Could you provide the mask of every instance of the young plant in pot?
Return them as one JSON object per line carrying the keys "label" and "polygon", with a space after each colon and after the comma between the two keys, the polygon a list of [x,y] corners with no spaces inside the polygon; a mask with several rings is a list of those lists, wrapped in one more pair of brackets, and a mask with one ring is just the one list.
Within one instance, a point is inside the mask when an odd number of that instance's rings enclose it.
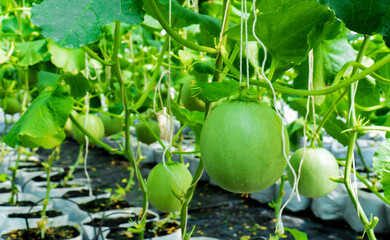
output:
{"label": "young plant in pot", "polygon": [[53,149],[53,153],[49,156],[48,161],[42,164],[46,170],[46,180],[47,182],[46,193],[41,211],[30,211],[20,214],[8,214],[9,220],[7,224],[14,223],[4,230],[2,234],[3,238],[10,239],[14,236],[22,236],[27,239],[49,239],[54,236],[61,236],[65,239],[70,239],[76,237],[80,237],[81,235],[80,231],[72,225],[68,225],[68,215],[63,212],[49,210],[47,209],[53,205],[49,202],[50,198],[50,191],[52,187],[50,179],[51,179],[50,173],[53,162],[59,158],[59,145]]}
{"label": "young plant in pot", "polygon": [[[178,216],[175,214],[169,214],[166,218],[156,221],[150,221],[146,222],[145,226],[142,230],[144,233],[144,238],[142,239],[149,240],[181,240],[181,236],[180,226],[178,222],[174,220]],[[119,227],[111,229],[106,236],[106,240],[134,240],[139,239],[139,233],[141,230],[139,225],[134,225],[131,227],[126,227],[130,224],[121,224]]]}
{"label": "young plant in pot", "polygon": [[[128,226],[133,226],[140,222],[142,214],[142,208],[138,207],[133,207],[126,209],[118,209],[105,211],[92,214],[84,220],[82,221],[81,225],[85,236],[89,239],[107,239],[106,236],[111,229],[116,229],[120,225],[124,224],[128,224]],[[152,221],[156,221],[160,218],[158,214],[148,209],[146,217],[146,222]]]}

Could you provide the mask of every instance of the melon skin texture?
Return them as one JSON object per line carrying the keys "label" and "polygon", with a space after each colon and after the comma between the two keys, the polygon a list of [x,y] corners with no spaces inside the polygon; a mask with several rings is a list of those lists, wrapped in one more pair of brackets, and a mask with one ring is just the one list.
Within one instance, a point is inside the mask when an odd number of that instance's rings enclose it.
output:
{"label": "melon skin texture", "polygon": [[[298,191],[300,195],[307,197],[319,197],[326,196],[336,188],[337,183],[330,180],[329,177],[338,178],[339,176],[339,167],[337,161],[333,155],[327,150],[323,148],[306,148],[305,151],[305,157],[304,157],[301,169],[301,174],[298,185]],[[300,147],[291,157],[290,162],[296,174],[298,174],[299,165],[303,155],[304,149]],[[287,168],[287,172],[288,180],[292,187],[294,183],[294,177],[292,172],[290,168]]]}
{"label": "melon skin texture", "polygon": [[16,97],[7,97],[3,99],[2,99],[0,103],[0,104],[3,109],[5,113],[12,115],[17,113],[20,112],[21,108],[21,104],[20,103]]}
{"label": "melon skin texture", "polygon": [[[136,125],[135,133],[138,140],[146,144],[150,144],[155,142],[157,139],[152,133],[144,122],[141,122]],[[152,120],[148,120],[147,122],[150,127],[156,135],[156,136],[160,136],[161,132],[160,128],[157,122]]]}
{"label": "melon skin texture", "polygon": [[[87,115],[83,114],[81,114],[76,117],[76,119],[84,128],[85,121],[87,120],[86,130],[99,140],[103,138],[104,134],[104,125],[101,119],[97,116],[92,114],[88,114],[88,117],[87,119],[86,117]],[[75,125],[72,125],[72,131],[74,139],[80,144],[86,144],[85,137],[84,133],[79,130]],[[89,140],[89,144],[93,144],[92,140],[90,138]]]}
{"label": "melon skin texture", "polygon": [[[151,171],[149,174],[147,181],[148,197],[151,205],[160,211],[165,212],[175,212],[180,210],[181,206],[181,201],[176,197],[184,195],[186,190],[190,187],[192,180],[192,176],[188,169],[180,163],[176,162],[166,162],[166,167],[172,172],[174,176],[168,171],[162,163],[157,164]],[[176,183],[175,176],[177,180]]]}
{"label": "melon skin texture", "polygon": [[[209,175],[219,186],[228,191],[236,193],[253,193],[264,189],[272,185],[280,178],[287,164],[283,151],[282,128],[282,123],[275,111],[265,104],[256,101],[246,100],[234,100],[223,103],[214,109],[206,120],[201,132],[200,147],[202,159],[206,170]],[[284,150],[288,157],[289,149],[289,140],[286,128],[284,128],[285,143]]]}
{"label": "melon skin texture", "polygon": [[99,116],[102,121],[104,125],[105,130],[105,134],[106,136],[110,136],[119,132],[123,130],[122,122],[123,122],[121,118],[112,117],[106,114],[103,114]]}

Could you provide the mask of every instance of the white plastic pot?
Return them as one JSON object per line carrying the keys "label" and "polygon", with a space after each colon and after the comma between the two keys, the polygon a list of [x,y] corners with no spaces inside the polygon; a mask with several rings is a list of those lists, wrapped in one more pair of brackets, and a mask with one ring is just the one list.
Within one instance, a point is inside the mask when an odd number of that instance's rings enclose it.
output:
{"label": "white plastic pot", "polygon": [[143,163],[155,163],[157,162],[155,156],[155,151],[160,150],[162,149],[160,144],[157,142],[155,142],[149,145],[146,144],[141,142],[138,142],[137,144],[133,146],[134,151],[138,154],[139,153],[138,144],[139,144],[140,149],[142,157],[143,157],[142,162]]}
{"label": "white plastic pot", "polygon": [[[372,216],[377,216],[379,219],[379,221],[373,230],[378,233],[389,233],[389,225],[387,219],[386,212],[385,203],[374,194],[363,190],[358,190],[358,198],[361,205],[368,219]],[[351,200],[349,199],[347,200],[346,209],[344,215],[344,219],[349,225],[352,229],[358,232],[363,232],[364,228],[362,224],[359,219],[357,212]]]}
{"label": "white plastic pot", "polygon": [[[5,181],[7,182],[0,182],[0,190],[1,188],[5,188],[9,189],[9,192],[0,193],[0,201],[2,201],[4,199],[9,199],[11,196],[11,191],[12,185],[10,181]],[[15,185],[15,186],[19,193],[20,191],[21,193],[21,189],[19,185]]]}
{"label": "white plastic pot", "polygon": [[[18,155],[18,152],[14,150],[9,152],[3,157],[0,167],[0,172],[9,175],[13,173],[9,170],[10,167],[14,167],[15,166]],[[19,162],[19,166],[24,165],[34,165],[41,162],[37,156],[33,155],[27,158],[27,155],[25,154],[21,154]],[[28,160],[28,161],[25,160],[29,159]]]}
{"label": "white plastic pot", "polygon": [[[144,238],[144,240],[181,240],[182,238],[181,229],[179,228],[174,232],[164,236],[161,236],[149,238]],[[123,224],[119,226],[122,227],[129,227],[125,224]],[[107,238],[105,239],[109,240],[113,240],[115,239]]]}
{"label": "white plastic pot", "polygon": [[385,208],[388,224],[388,229],[390,229],[390,205],[389,205],[385,203]]}
{"label": "white plastic pot", "polygon": [[[134,207],[136,208],[131,208],[122,210],[118,209],[119,210],[110,210],[105,212],[101,212],[92,214],[81,222],[81,226],[83,230],[84,236],[87,239],[96,239],[100,240],[105,239],[109,231],[109,227],[103,226],[102,227],[98,226],[94,226],[86,224],[96,218],[114,219],[120,217],[129,217],[127,218],[138,216],[142,208],[138,207]],[[155,218],[146,221],[156,221],[159,219],[159,215],[152,211],[148,210],[148,213],[155,216]],[[135,224],[132,223],[126,223],[119,226],[125,227],[129,227]]]}
{"label": "white plastic pot", "polygon": [[[56,197],[60,197],[68,191],[71,190],[77,190],[88,189],[88,187],[84,179],[78,179],[77,180],[73,180],[68,182],[67,184],[71,185],[75,185],[74,187],[62,188],[52,188],[50,191],[50,196],[51,198]],[[46,192],[47,186],[46,188],[47,183],[45,182],[37,182],[31,181],[26,185],[24,189],[26,193],[30,193],[40,198],[45,198]],[[51,185],[60,184],[57,182],[51,182]]]}
{"label": "white plastic pot", "polygon": [[[70,222],[66,221],[55,226],[65,226],[67,225],[75,227],[79,232],[80,233],[77,237],[65,239],[68,240],[83,240],[82,235],[83,237],[82,230],[79,225],[73,222]],[[24,227],[18,225],[15,225],[11,226],[2,231],[0,231],[0,237],[1,239],[2,235],[6,234],[14,230],[24,229]]]}
{"label": "white plastic pot", "polygon": [[[25,218],[18,218],[8,216],[13,213],[10,212],[8,213],[0,213],[0,219],[5,219],[5,220],[0,226],[0,231],[2,231],[12,226],[19,226],[19,230],[20,229],[28,228],[27,227]],[[48,219],[47,227],[48,226],[57,226],[63,223],[68,221],[68,216],[66,213],[62,212],[61,211],[62,215],[56,217],[52,217]],[[38,227],[38,222],[41,221],[41,218],[27,218],[28,225],[30,228],[34,228]]]}
{"label": "white plastic pot", "polygon": [[[97,195],[87,196],[74,197],[70,198],[66,198],[63,200],[70,200],[77,203],[81,203],[91,201],[95,199],[104,198],[109,198],[111,194],[108,192],[104,192],[102,193]],[[72,189],[67,188],[69,189],[64,189],[64,191],[59,194],[58,197],[63,197],[67,192],[75,190],[76,189],[70,188]],[[55,200],[54,198],[53,200]],[[60,200],[62,200],[61,198]]]}
{"label": "white plastic pot", "polygon": [[273,185],[261,191],[250,194],[250,198],[255,200],[263,204],[267,204],[273,202],[271,201],[276,201],[277,195],[277,190],[278,188],[276,184],[273,184]]}
{"label": "white plastic pot", "polygon": [[[16,183],[22,186],[22,191],[26,191],[26,187],[33,182],[32,179],[39,176],[46,178],[47,174],[45,174],[47,173],[40,168],[38,169],[29,169],[28,171],[24,171],[21,169],[17,170]],[[53,176],[64,172],[64,169],[56,167],[53,167],[52,166],[50,175]]]}
{"label": "white plastic pot", "polygon": [[[366,164],[369,168],[373,168],[373,163],[372,159],[375,153],[379,147],[381,143],[381,141],[376,141],[378,140],[360,138],[357,141],[361,150],[362,155],[364,160]],[[336,141],[333,140],[329,145],[328,148],[336,158],[345,158],[347,154],[347,151],[348,147],[345,147]],[[355,147],[354,157],[355,155],[356,167],[359,168],[364,168],[364,165],[358,152]]]}
{"label": "white plastic pot", "polygon": [[[310,206],[311,202],[311,198],[303,197],[305,196],[300,195],[300,200],[298,200],[296,192],[294,192],[291,200],[286,207],[288,209],[293,212],[296,212],[301,211],[306,209]],[[292,192],[292,188],[288,181],[285,181],[284,189],[285,193],[283,197],[282,205],[283,204],[284,204],[290,196],[291,192]],[[277,197],[279,191],[280,185],[280,183],[276,183],[277,187],[274,189],[276,190],[275,195]]]}
{"label": "white plastic pot", "polygon": [[311,205],[311,210],[315,216],[324,220],[330,220],[343,219],[346,206],[349,196],[344,185],[339,183],[336,188],[332,192],[326,196],[313,199]]}
{"label": "white plastic pot", "polygon": [[[0,212],[3,213],[10,213],[8,212],[15,213],[21,213],[35,211],[41,211],[42,209],[42,201],[37,205],[32,207],[30,206],[0,206]],[[16,199],[19,201],[30,201],[36,203],[42,200],[34,195],[25,193],[18,193]],[[8,197],[7,199],[0,199],[0,204],[5,203],[8,201]],[[51,208],[53,205],[53,203],[49,201],[48,206],[46,207]]]}

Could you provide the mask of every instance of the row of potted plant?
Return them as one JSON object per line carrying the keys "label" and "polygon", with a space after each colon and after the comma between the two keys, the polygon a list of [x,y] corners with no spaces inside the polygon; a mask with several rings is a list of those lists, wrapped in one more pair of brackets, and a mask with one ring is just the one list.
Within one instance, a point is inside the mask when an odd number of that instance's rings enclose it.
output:
{"label": "row of potted plant", "polygon": [[[120,235],[125,239],[138,239],[139,226],[138,222],[142,208],[134,206],[123,200],[110,198],[110,194],[99,189],[91,190],[86,179],[67,179],[69,169],[61,169],[52,167],[52,161],[40,161],[38,156],[25,149],[19,149],[19,152],[11,150],[2,156],[1,170],[2,168],[1,198],[2,202],[0,206],[0,236],[6,239],[28,239],[25,234],[37,235],[41,239],[50,239],[48,235],[55,235],[53,239],[118,239]],[[179,225],[175,221],[171,221],[174,215],[160,220],[159,214],[147,209],[147,227],[149,227],[145,232],[145,239],[157,239],[161,235],[169,235],[167,239],[180,239]],[[58,157],[52,154],[48,159]],[[65,224],[70,229],[64,229]],[[30,166],[25,169],[21,166]],[[61,231],[57,230],[57,225]]]}

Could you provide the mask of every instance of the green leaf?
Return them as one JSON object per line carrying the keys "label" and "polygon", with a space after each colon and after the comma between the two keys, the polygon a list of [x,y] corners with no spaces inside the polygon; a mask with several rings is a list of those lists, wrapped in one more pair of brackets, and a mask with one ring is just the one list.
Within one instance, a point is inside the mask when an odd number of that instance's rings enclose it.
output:
{"label": "green leaf", "polygon": [[34,30],[32,27],[31,23],[28,18],[17,18],[17,17],[13,15],[2,19],[0,17],[1,27],[1,31],[4,33],[11,33],[10,38],[14,38],[18,41],[20,41],[20,36],[22,35],[24,39],[29,39],[31,34]]}
{"label": "green leaf", "polygon": [[[326,132],[342,144],[347,146],[349,142],[349,137],[347,133],[341,133],[346,129],[348,129],[348,125],[346,121],[348,114],[348,105],[347,100],[341,102],[337,105],[336,112],[334,110],[324,125],[324,128]],[[340,95],[339,93],[336,93],[332,95],[327,95],[324,101],[321,105],[316,105],[316,112],[322,116],[324,116],[334,103],[335,101]],[[306,110],[307,98],[288,98],[287,101],[290,107],[299,112],[300,115],[305,116],[306,114]]]}
{"label": "green leaf", "polygon": [[47,148],[52,148],[62,143],[66,136],[63,129],[73,106],[73,101],[68,92],[60,84],[56,88],[43,91],[31,104],[23,115],[15,124],[7,134],[4,139],[4,141],[8,146],[15,147],[18,145],[25,147],[32,148],[40,147]]}
{"label": "green leaf", "polygon": [[15,46],[16,51],[17,51],[19,56],[19,60],[18,64],[21,66],[28,66],[33,65],[42,61],[48,55],[46,43],[46,40],[42,39],[40,40],[39,40],[28,42],[17,43]]}
{"label": "green leaf", "polygon": [[53,64],[59,68],[61,68],[66,72],[81,71],[79,70],[85,69],[85,53],[83,49],[72,49],[62,48],[57,45],[57,44],[50,40],[48,42],[48,49],[51,55],[51,60]]}
{"label": "green leaf", "polygon": [[226,98],[235,94],[238,93],[239,89],[239,83],[233,80],[229,80],[231,81],[215,82],[210,83],[206,82],[198,82],[194,85],[194,89],[195,91],[199,91],[199,95],[197,95],[198,97],[204,101],[214,102],[219,100],[223,98]]}
{"label": "green leaf", "polygon": [[[318,3],[313,0],[264,0],[256,2],[257,16],[257,21],[255,27],[256,34],[263,42],[266,46],[270,54],[282,62],[298,64],[305,60],[308,52],[312,47],[309,42],[315,42],[316,34],[311,34],[314,30],[320,33],[326,22],[334,20],[334,14],[327,8]],[[236,40],[240,40],[240,26],[236,26],[228,32],[229,36]],[[252,28],[254,19],[253,15],[248,22]],[[251,30],[249,39],[254,40]],[[323,37],[319,33],[317,37]]]}
{"label": "green leaf", "polygon": [[[339,38],[335,39],[329,40],[324,40],[319,43],[313,50],[314,60],[314,67],[313,86],[314,90],[324,89],[327,86],[332,84],[335,76],[345,63],[349,61],[353,61],[356,57],[357,52],[355,51],[345,38]],[[307,89],[308,83],[308,61],[305,61],[300,65],[296,67],[298,75],[294,80],[294,88]],[[321,105],[326,97],[324,96],[315,96],[315,100],[316,104]]]}
{"label": "green leaf", "polygon": [[56,86],[57,84],[61,78],[61,75],[59,75],[49,72],[44,71],[40,71],[38,74],[38,78],[37,87],[39,92],[41,92],[50,87],[51,88],[57,87]]}
{"label": "green leaf", "polygon": [[363,34],[373,35],[377,33],[383,36],[387,46],[390,46],[390,5],[389,0],[353,0],[355,1],[347,0],[316,0],[319,2],[330,7],[336,14],[337,18],[341,19],[350,30]]}
{"label": "green leaf", "polygon": [[374,170],[377,174],[383,187],[385,197],[390,200],[390,141],[388,138],[387,140],[383,142],[377,150],[373,157],[373,164]]}
{"label": "green leaf", "polygon": [[71,90],[71,94],[75,99],[81,98],[85,96],[87,91],[90,89],[90,85],[88,80],[80,73],[76,74],[78,75],[72,75],[70,74],[65,76],[64,79],[66,83],[70,86]]}
{"label": "green leaf", "polygon": [[385,171],[382,176],[381,181],[380,181],[383,187],[383,189],[384,195],[386,199],[390,200],[390,166],[387,166],[385,170]]}
{"label": "green leaf", "polygon": [[119,21],[133,25],[140,24],[143,20],[144,13],[138,1],[128,0],[112,0],[108,1],[102,0],[70,0],[66,1],[60,0],[44,0],[40,5],[34,4],[31,10],[32,15],[31,20],[33,24],[41,28],[41,33],[47,38],[53,39],[60,47],[77,48],[96,41],[102,32],[101,30],[103,26],[114,21]]}
{"label": "green leaf", "polygon": [[[349,105],[348,107],[348,102],[345,97],[337,106],[335,111],[333,111],[329,118],[324,125],[325,131],[339,142],[345,146],[349,144],[349,137],[348,133],[342,133],[344,130],[349,128],[347,122]],[[331,95],[327,95],[324,102],[321,106],[316,108],[316,109],[320,111],[320,116],[325,116],[329,109],[333,106],[335,102],[339,97],[341,93],[335,93]]]}
{"label": "green leaf", "polygon": [[[388,63],[376,71],[376,73],[385,78],[390,79],[390,63]],[[389,84],[378,82],[378,84],[382,89],[385,93],[386,102],[390,100],[390,88]],[[378,61],[383,58],[390,54],[389,52],[378,53],[376,60]]]}
{"label": "green leaf", "polygon": [[375,80],[370,80],[367,78],[366,78],[359,80],[359,81],[355,98],[355,102],[359,105],[366,107],[375,106],[380,104],[380,90],[377,86]]}
{"label": "green leaf", "polygon": [[0,64],[2,64],[8,61],[9,59],[7,55],[7,52],[0,48]]}
{"label": "green leaf", "polygon": [[2,25],[1,31],[4,33],[17,33],[19,28],[16,16],[11,16],[8,18],[4,18],[1,22],[1,27]]}
{"label": "green leaf", "polygon": [[200,138],[200,134],[202,127],[204,123],[204,113],[197,111],[190,111],[186,109],[178,107],[180,106],[175,103],[177,102],[172,101],[171,109],[173,114],[176,118],[178,120],[183,124],[186,125],[191,128],[191,129],[194,133],[195,136],[196,144],[199,145]]}
{"label": "green leaf", "polygon": [[0,182],[4,182],[7,181],[8,177],[6,174],[0,174]]}
{"label": "green leaf", "polygon": [[184,124],[190,126],[194,126],[198,124],[203,124],[204,122],[204,114],[203,112],[195,111],[190,111],[184,108],[180,108],[175,102],[173,103],[172,104],[172,112],[177,119],[178,120]]}
{"label": "green leaf", "polygon": [[296,229],[292,229],[288,228],[285,227],[284,229],[288,232],[290,232],[293,236],[295,240],[306,240],[308,239],[307,234]]}
{"label": "green leaf", "polygon": [[382,176],[384,171],[387,168],[385,167],[390,167],[390,139],[385,140],[387,141],[382,142],[380,146],[377,150],[373,157],[373,163],[374,171],[379,175],[377,176]]}
{"label": "green leaf", "polygon": [[[207,30],[211,34],[214,36],[219,36],[222,24],[222,22],[220,19],[203,14],[196,13],[192,11],[187,8],[182,7],[176,0],[172,0],[171,11],[173,17],[175,17],[175,26],[180,27],[184,27],[189,26],[195,24],[199,24]],[[168,20],[169,0],[160,0],[160,2],[156,1],[161,13],[166,17],[164,18]],[[149,14],[154,15],[146,9]]]}

